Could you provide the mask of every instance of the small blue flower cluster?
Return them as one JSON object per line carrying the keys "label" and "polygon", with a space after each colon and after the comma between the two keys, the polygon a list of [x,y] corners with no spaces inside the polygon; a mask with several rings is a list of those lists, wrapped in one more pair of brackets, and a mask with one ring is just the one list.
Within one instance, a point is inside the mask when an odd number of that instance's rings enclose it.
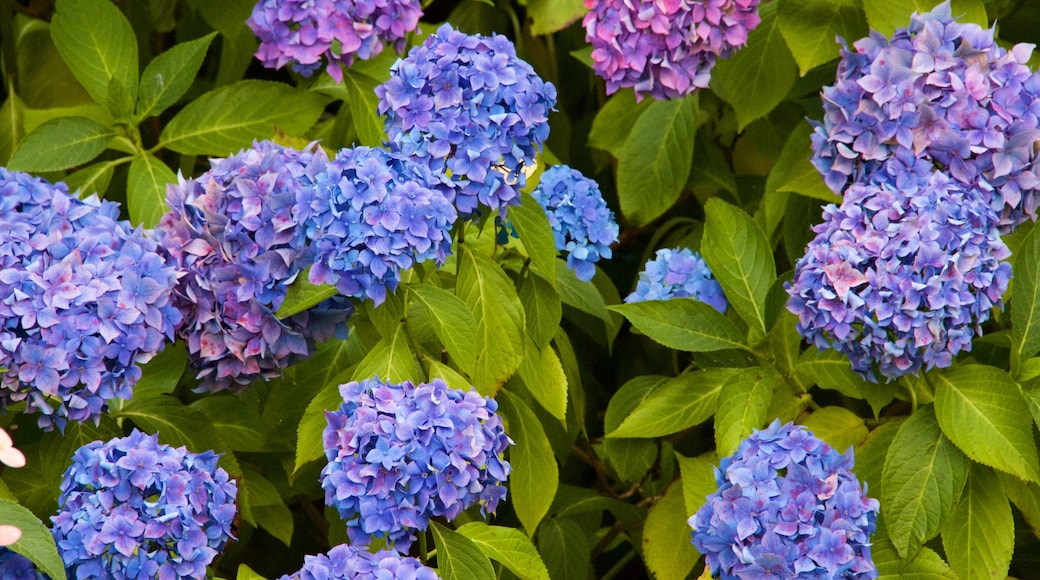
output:
{"label": "small blue flower cluster", "polygon": [[756,431],[741,443],[734,455],[723,459],[715,472],[718,488],[688,522],[693,531],[692,544],[703,553],[712,572],[724,579],[751,578],[818,578],[867,580],[878,576],[870,554],[870,537],[875,531],[880,502],[867,496],[852,471],[853,458],[851,449],[843,456],[802,427],[776,420],[766,430]]}
{"label": "small blue flower cluster", "polygon": [[217,463],[219,456],[211,451],[199,454],[157,443],[157,436],[143,434],[135,429],[129,436],[105,442],[97,441],[86,444],[75,452],[62,480],[58,514],[52,517],[52,532],[70,578],[206,578],[206,568],[232,537],[231,527],[236,514],[237,485]]}
{"label": "small blue flower cluster", "polygon": [[382,550],[376,553],[371,553],[362,548],[344,544],[331,548],[327,555],[305,556],[305,563],[299,571],[291,575],[283,575],[279,580],[436,580],[440,578],[433,569],[425,566],[418,559],[410,557],[402,557],[400,553],[392,550]]}
{"label": "small blue flower cluster", "polygon": [[794,279],[788,286],[788,309],[799,317],[798,331],[821,349],[831,347],[848,355],[855,370],[872,381],[875,369],[888,379],[916,373],[922,368],[949,367],[957,352],[971,350],[971,340],[994,307],[1002,307],[1002,297],[1011,275],[1011,265],[1001,261],[1011,254],[998,235],[996,212],[984,201],[983,195],[938,172],[922,177],[849,185],[840,208],[832,203],[824,208],[824,222],[814,227],[816,236],[796,265]]}
{"label": "small blue flower cluster", "polygon": [[449,188],[425,166],[381,149],[358,147],[341,150],[317,178],[316,188],[310,201],[311,214],[306,218],[306,231],[315,255],[309,278],[310,283],[333,283],[346,296],[372,299],[376,305],[384,301],[387,290],[396,290],[401,271],[411,268],[415,263],[430,260],[442,265],[451,251],[450,230],[457,217],[456,210],[444,193]]}
{"label": "small blue flower cluster", "polygon": [[321,471],[321,484],[326,493],[326,504],[335,507],[346,522],[351,544],[367,545],[375,538],[384,538],[395,550],[406,552],[415,538],[414,530],[425,530],[431,517],[443,517],[450,520],[474,504],[480,504],[483,513],[493,512],[506,493],[504,485],[511,467],[502,457],[511,442],[504,432],[495,400],[481,396],[474,390],[466,392],[451,388],[441,379],[416,385],[409,381],[397,385],[372,378],[339,386],[344,401],[339,410],[325,413],[329,424],[323,433],[323,444],[329,464]]}
{"label": "small blue flower cluster", "polygon": [[403,52],[406,34],[416,29],[422,13],[419,0],[259,0],[246,23],[261,42],[255,55],[267,68],[280,68],[292,62],[292,69],[308,77],[325,63],[328,74],[338,82],[342,81],[342,68],[351,66],[356,58],[364,60],[372,58],[382,52],[385,44],[392,45],[398,53]]}
{"label": "small blue flower cluster", "polygon": [[36,568],[32,561],[18,553],[6,547],[0,547],[0,578],[7,580],[45,580],[50,578],[47,575],[37,572]]}
{"label": "small blue flower cluster", "polygon": [[5,407],[24,400],[28,412],[39,412],[38,424],[44,429],[63,429],[67,421],[97,420],[112,398],[129,399],[141,372],[139,365],[149,361],[171,339],[181,316],[169,298],[176,281],[176,270],[160,256],[156,242],[146,232],[118,219],[119,205],[92,197],[82,201],[69,195],[65,183],[51,184],[42,179],[0,168],[0,368],[8,369],[0,383],[0,403]]}
{"label": "small blue flower cluster", "polygon": [[211,160],[212,168],[199,177],[168,186],[167,195],[171,211],[163,217],[157,229],[167,252],[183,274],[173,299],[185,318],[177,333],[186,340],[193,368],[197,371],[201,389],[212,391],[242,387],[258,377],[275,378],[286,367],[310,354],[314,342],[344,335],[352,306],[346,297],[337,297],[282,321],[273,315],[286,295],[288,285],[310,263],[301,216],[310,209],[302,199],[325,170],[328,158],[320,148],[302,152],[264,141],[231,157]]}
{"label": "small blue flower cluster", "polygon": [[690,297],[710,305],[723,314],[727,310],[728,304],[721,287],[700,255],[686,248],[661,249],[656,252],[655,258],[647,262],[639,277],[635,291],[625,298],[624,302],[629,303],[650,300]]}
{"label": "small blue flower cluster", "polygon": [[908,28],[896,30],[891,40],[876,32],[843,50],[835,85],[823,88],[824,121],[815,125],[812,160],[834,192],[840,192],[851,182],[867,182],[876,170],[891,162],[912,166],[919,164],[947,173],[960,182],[987,193],[987,201],[999,215],[1004,233],[1028,219],[1037,219],[1040,155],[1034,144],[1040,137],[1040,77],[1027,67],[1033,45],[1020,44],[1008,51],[994,43],[994,31],[974,24],[954,22],[948,0],[928,13],[913,16]]}
{"label": "small blue flower cluster", "polygon": [[595,276],[595,263],[602,258],[609,259],[612,254],[610,245],[618,241],[619,227],[615,220],[613,212],[609,209],[596,182],[584,176],[578,171],[564,165],[558,165],[545,170],[532,196],[545,210],[553,230],[557,250],[568,252],[567,263],[580,280],[589,281]]}
{"label": "small blue flower cluster", "polygon": [[454,202],[460,214],[474,214],[479,203],[505,217],[505,206],[519,203],[520,190],[526,183],[525,167],[533,166],[536,154],[549,134],[548,115],[556,101],[556,88],[542,80],[528,63],[518,58],[511,42],[504,36],[467,35],[444,25],[392,66],[390,79],[376,88],[380,114],[384,115],[391,149],[427,165],[436,173],[447,173],[456,189]]}

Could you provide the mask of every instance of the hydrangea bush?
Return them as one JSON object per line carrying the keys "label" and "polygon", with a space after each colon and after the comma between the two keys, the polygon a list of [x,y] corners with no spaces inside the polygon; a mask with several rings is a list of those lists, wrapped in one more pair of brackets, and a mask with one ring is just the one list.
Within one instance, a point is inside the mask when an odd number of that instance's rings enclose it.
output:
{"label": "hydrangea bush", "polygon": [[0,577],[57,578],[525,578],[997,577],[1033,577],[1038,538],[1040,350],[1040,233],[1035,232],[1039,84],[1033,52],[1040,11],[1026,0],[923,1],[728,0],[419,2],[414,0],[259,0],[134,2],[55,0],[0,3],[0,425],[12,440],[0,439]]}

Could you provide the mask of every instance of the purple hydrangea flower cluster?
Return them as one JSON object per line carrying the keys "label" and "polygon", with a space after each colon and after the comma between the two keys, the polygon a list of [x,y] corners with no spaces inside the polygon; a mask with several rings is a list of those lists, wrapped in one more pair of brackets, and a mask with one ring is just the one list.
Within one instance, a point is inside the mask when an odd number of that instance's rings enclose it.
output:
{"label": "purple hydrangea flower cluster", "polygon": [[994,30],[952,20],[950,2],[944,2],[928,13],[913,16],[908,28],[896,30],[891,40],[876,32],[854,43],[854,50],[843,49],[835,85],[823,88],[824,120],[814,125],[812,160],[832,189],[839,193],[851,182],[868,182],[873,172],[892,162],[905,166],[921,165],[947,173],[963,184],[985,191],[1005,233],[1029,218],[1036,220],[1040,179],[1036,142],[1040,137],[1040,77],[1027,67],[1033,45],[1020,44],[1007,51],[994,43]]}
{"label": "purple hydrangea flower cluster", "polygon": [[291,575],[283,575],[280,580],[438,580],[440,576],[432,569],[425,566],[417,558],[405,557],[393,550],[382,550],[376,553],[371,553],[362,548],[344,544],[331,548],[327,555],[305,556],[305,563],[299,571]]}
{"label": "purple hydrangea flower cluster", "polygon": [[385,45],[390,45],[400,54],[404,49],[406,35],[417,28],[422,12],[419,0],[259,0],[246,23],[261,42],[255,56],[268,68],[280,68],[291,63],[292,69],[308,77],[324,64],[329,75],[337,82],[342,82],[342,68],[351,66],[356,58],[367,60],[381,53]]}
{"label": "purple hydrangea flower cluster", "polygon": [[748,35],[761,21],[757,11],[759,0],[584,0],[588,11],[583,21],[587,40],[592,46],[593,69],[606,83],[607,95],[621,88],[633,87],[638,101],[648,94],[657,99],[679,98],[709,85],[711,71],[718,57],[727,57],[747,43]]}
{"label": "purple hydrangea flower cluster", "polygon": [[636,289],[623,301],[627,303],[651,300],[690,297],[708,304],[723,314],[728,307],[728,303],[719,284],[712,274],[710,269],[699,254],[686,248],[666,249],[657,250],[654,260],[648,261],[639,276]]}
{"label": "purple hydrangea flower cluster", "polygon": [[791,297],[787,308],[799,317],[798,331],[821,349],[831,347],[849,356],[854,370],[875,381],[875,370],[888,379],[916,373],[922,368],[948,367],[958,352],[971,349],[971,341],[994,307],[1000,307],[1011,275],[1011,265],[1001,261],[1011,254],[999,236],[996,211],[985,202],[988,195],[935,171],[924,177],[912,174],[864,184],[855,183],[848,187],[841,206],[826,205],[823,222],[813,228],[817,235],[795,267],[795,279],[786,287]]}
{"label": "purple hydrangea flower cluster", "polygon": [[482,513],[493,512],[506,493],[504,484],[511,467],[502,456],[511,442],[504,432],[495,401],[473,391],[465,392],[448,387],[442,379],[416,385],[409,381],[397,385],[374,378],[339,386],[344,402],[338,411],[326,412],[328,426],[323,433],[323,444],[329,464],[320,473],[327,504],[337,508],[346,525],[351,544],[366,545],[374,538],[385,538],[394,549],[405,552],[414,540],[414,530],[425,530],[431,517],[443,517],[450,520],[474,504],[480,504]]}
{"label": "purple hydrangea flower cluster", "polygon": [[707,497],[707,502],[687,521],[693,530],[692,543],[704,555],[712,572],[724,579],[749,578],[796,578],[869,579],[879,576],[870,554],[870,536],[875,532],[879,501],[868,497],[854,474],[852,449],[842,455],[803,427],[776,420],[766,429],[752,433],[732,456],[724,458],[715,472],[718,489]]}
{"label": "purple hydrangea flower cluster", "polygon": [[171,302],[171,292],[176,283],[176,270],[160,256],[156,242],[144,231],[119,220],[119,205],[92,197],[83,201],[70,196],[64,183],[52,184],[42,179],[0,168],[0,368],[8,369],[0,381],[0,404],[5,407],[24,400],[28,412],[39,412],[38,424],[44,429],[63,428],[67,421],[97,420],[111,398],[129,399],[141,372],[139,365],[149,361],[171,339],[181,316]]}
{"label": "purple hydrangea flower cluster", "polygon": [[281,321],[274,314],[286,295],[288,286],[310,262],[302,216],[309,212],[307,195],[329,161],[321,148],[301,152],[263,140],[231,157],[211,160],[212,168],[199,177],[168,186],[167,195],[170,210],[157,226],[167,251],[183,274],[173,299],[185,318],[177,333],[186,340],[192,364],[202,382],[200,388],[211,391],[239,388],[257,378],[277,377],[284,368],[312,353],[313,343],[346,333],[346,321],[353,310],[348,298],[338,297]]}
{"label": "purple hydrangea flower cluster", "polygon": [[232,537],[231,526],[236,514],[237,485],[217,463],[219,456],[211,451],[199,454],[158,443],[156,435],[147,435],[135,429],[129,436],[104,442],[96,441],[86,444],[75,452],[62,480],[58,514],[52,517],[52,532],[70,578],[206,578],[206,568]]}
{"label": "purple hydrangea flower cluster", "polygon": [[480,203],[505,216],[505,206],[519,203],[520,190],[526,183],[525,167],[531,167],[549,131],[548,116],[556,101],[556,88],[542,80],[528,63],[518,58],[511,42],[503,36],[467,35],[444,25],[392,66],[390,79],[376,88],[380,114],[385,115],[390,148],[431,167],[434,172],[447,173],[456,190],[454,202],[460,214],[473,214]]}
{"label": "purple hydrangea flower cluster", "polygon": [[545,170],[532,196],[545,210],[553,230],[557,250],[567,251],[567,263],[580,280],[589,281],[595,276],[595,263],[602,258],[609,259],[612,254],[610,245],[618,241],[619,227],[612,212],[608,207],[596,182],[584,176],[578,171],[564,165],[558,165]]}
{"label": "purple hydrangea flower cluster", "polygon": [[342,294],[359,298],[371,298],[378,306],[385,298],[387,289],[395,290],[402,272],[418,262],[433,260],[440,266],[451,252],[450,230],[457,217],[456,210],[446,195],[443,177],[435,177],[426,166],[380,149],[357,147],[340,151],[317,180],[307,219],[307,235],[314,251],[314,263],[309,273],[310,283],[334,283]]}
{"label": "purple hydrangea flower cluster", "polygon": [[47,575],[37,572],[35,565],[26,557],[6,547],[0,547],[0,578],[7,580],[42,580],[50,578]]}

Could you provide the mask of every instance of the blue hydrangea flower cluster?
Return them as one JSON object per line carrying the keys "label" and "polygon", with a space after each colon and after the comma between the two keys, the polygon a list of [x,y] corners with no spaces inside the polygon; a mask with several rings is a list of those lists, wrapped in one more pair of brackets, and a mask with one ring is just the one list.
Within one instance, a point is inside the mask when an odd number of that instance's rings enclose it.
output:
{"label": "blue hydrangea flower cluster", "polygon": [[567,263],[580,280],[589,281],[595,276],[595,263],[602,259],[609,259],[612,254],[610,245],[618,241],[619,227],[615,220],[613,212],[609,209],[596,182],[584,176],[578,171],[564,165],[558,165],[545,170],[532,196],[545,210],[554,233],[557,250],[567,251]]}
{"label": "blue hydrangea flower cluster", "polygon": [[718,489],[707,497],[707,502],[689,520],[693,545],[704,554],[711,571],[723,579],[752,578],[818,578],[867,580],[879,576],[870,553],[870,536],[875,532],[879,501],[868,497],[854,474],[852,449],[841,455],[803,427],[789,423],[782,425],[777,419],[766,429],[752,433],[732,456],[724,458],[715,472]]}
{"label": "blue hydrangea flower cluster", "polygon": [[362,548],[344,544],[331,548],[327,555],[323,554],[305,556],[305,563],[299,571],[291,575],[283,575],[279,580],[435,580],[440,578],[434,570],[425,566],[417,558],[405,557],[393,550],[382,550],[376,553],[371,553]]}
{"label": "blue hydrangea flower cluster", "polygon": [[994,43],[994,30],[952,20],[949,2],[944,2],[928,13],[913,16],[908,28],[897,30],[890,39],[876,32],[843,50],[835,85],[823,88],[824,120],[814,126],[812,159],[830,187],[839,194],[851,182],[869,182],[872,173],[889,163],[912,167],[918,165],[947,173],[963,184],[987,192],[988,201],[999,214],[1004,233],[1030,218],[1036,220],[1040,179],[1036,142],[1040,137],[1040,77],[1027,67],[1033,45],[1020,44],[1007,51]]}
{"label": "blue hydrangea flower cluster", "polygon": [[339,386],[344,401],[339,410],[325,413],[329,424],[323,433],[323,443],[328,463],[321,473],[321,484],[326,493],[326,504],[335,507],[346,522],[348,535],[353,545],[367,545],[375,538],[383,538],[395,549],[405,553],[415,538],[414,530],[425,530],[432,516],[452,520],[471,505],[480,504],[482,513],[494,512],[507,490],[504,485],[511,467],[502,456],[511,442],[504,432],[495,401],[473,391],[465,392],[448,387],[442,379],[416,385],[409,381],[397,384],[372,378]]}
{"label": "blue hydrangea flower cluster", "polygon": [[104,442],[96,441],[86,444],[75,452],[62,480],[58,513],[52,517],[52,532],[69,576],[76,578],[206,578],[206,568],[232,537],[231,525],[236,515],[237,485],[218,464],[219,456],[211,451],[198,454],[158,443],[156,435],[147,435],[135,429],[129,436]]}
{"label": "blue hydrangea flower cluster", "polygon": [[310,262],[302,216],[310,211],[308,197],[328,160],[321,148],[300,152],[263,140],[231,157],[211,160],[212,168],[196,179],[182,179],[168,187],[167,196],[171,211],[163,216],[157,229],[162,236],[162,243],[182,273],[173,301],[185,316],[177,334],[186,340],[192,365],[201,381],[200,389],[212,391],[242,387],[258,377],[271,378],[313,351],[313,343],[346,333],[346,321],[353,309],[347,297],[337,297],[282,321],[273,315],[286,295],[287,287]]}
{"label": "blue hydrangea flower cluster", "polygon": [[18,553],[6,547],[0,547],[0,578],[7,580],[44,580],[49,578],[47,575],[37,572],[36,568],[32,561]]}
{"label": "blue hydrangea flower cluster", "polygon": [[261,42],[255,56],[268,68],[279,68],[292,63],[292,69],[308,77],[325,63],[327,73],[337,82],[342,82],[342,68],[351,66],[356,58],[366,60],[380,54],[386,45],[391,45],[399,54],[404,50],[406,34],[416,29],[422,13],[419,0],[259,0],[246,23]]}
{"label": "blue hydrangea flower cluster", "polygon": [[106,402],[115,398],[129,399],[141,372],[139,365],[149,361],[171,339],[181,316],[171,302],[171,292],[176,283],[176,269],[158,253],[157,244],[150,234],[119,219],[119,205],[92,197],[82,201],[70,196],[64,183],[52,184],[42,179],[0,168],[0,368],[8,369],[0,381],[0,404],[5,407],[23,401],[29,413],[41,413],[37,421],[43,429],[64,428],[67,421],[97,420],[106,407]]}
{"label": "blue hydrangea flower cluster", "polygon": [[434,172],[447,173],[456,190],[454,202],[460,214],[469,215],[476,211],[479,203],[505,216],[505,206],[518,204],[520,191],[526,182],[525,167],[533,167],[536,155],[549,133],[548,116],[556,101],[556,88],[542,80],[528,63],[518,58],[511,42],[503,36],[467,35],[444,25],[392,66],[390,79],[376,88],[380,114],[384,115],[390,148],[431,167]]}
{"label": "blue hydrangea flower cluster", "polygon": [[665,248],[657,251],[654,259],[647,262],[639,276],[636,289],[623,301],[627,303],[649,300],[661,300],[675,298],[690,297],[710,305],[723,314],[727,310],[728,304],[721,287],[700,255],[686,248],[669,249]]}
{"label": "blue hydrangea flower cluster", "polygon": [[592,46],[593,70],[606,81],[606,93],[611,94],[621,88],[633,87],[638,101],[648,94],[657,99],[679,98],[709,85],[711,71],[718,57],[725,58],[747,43],[748,34],[761,20],[757,11],[759,0],[656,0],[651,2],[632,0],[584,0],[588,11],[583,21],[587,40]]}
{"label": "blue hydrangea flower cluster", "polygon": [[948,367],[958,352],[971,350],[971,341],[994,307],[999,308],[1011,274],[1011,265],[1002,261],[1011,254],[999,235],[996,211],[986,203],[986,192],[968,188],[949,177],[934,171],[925,177],[910,174],[866,184],[855,183],[847,188],[842,206],[826,205],[823,222],[813,228],[816,235],[795,267],[795,277],[787,287],[790,298],[787,308],[799,317],[798,331],[820,348],[833,348],[848,355],[855,370],[872,381],[876,371],[889,380],[924,369]]}
{"label": "blue hydrangea flower cluster", "polygon": [[451,250],[450,230],[457,217],[456,211],[447,195],[443,176],[437,177],[425,166],[381,149],[357,147],[341,150],[317,179],[306,222],[307,234],[314,252],[314,263],[309,273],[309,282],[335,284],[343,295],[371,299],[378,305],[385,299],[387,290],[396,290],[401,271],[411,268],[415,263],[431,260],[442,266]]}

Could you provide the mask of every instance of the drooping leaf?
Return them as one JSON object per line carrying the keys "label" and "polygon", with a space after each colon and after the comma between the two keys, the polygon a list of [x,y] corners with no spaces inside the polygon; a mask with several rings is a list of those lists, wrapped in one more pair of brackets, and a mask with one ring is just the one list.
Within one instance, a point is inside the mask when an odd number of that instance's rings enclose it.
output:
{"label": "drooping leaf", "polygon": [[547,279],[538,274],[531,272],[520,284],[518,292],[524,310],[525,328],[528,337],[540,348],[546,345],[551,341],[559,326],[562,315],[562,302],[558,293]]}
{"label": "drooping leaf", "polygon": [[167,186],[177,182],[177,177],[167,165],[149,153],[143,152],[132,159],[127,179],[127,197],[128,209],[133,223],[148,228],[154,228],[170,209],[166,199]]}
{"label": "drooping leaf", "polygon": [[690,542],[691,530],[687,523],[688,515],[686,509],[681,481],[676,481],[669,486],[649,511],[643,532],[642,548],[644,561],[656,578],[684,578],[693,568],[700,555]]}
{"label": "drooping leaf", "polygon": [[637,406],[628,413],[617,428],[606,433],[607,437],[618,438],[630,437],[649,438],[671,435],[703,422],[715,414],[718,404],[718,398],[724,384],[741,372],[740,369],[718,368],[709,368],[689,372],[668,380],[650,394],[640,400]]}
{"label": "drooping leaf", "polygon": [[191,87],[205,58],[208,48],[217,33],[212,33],[201,38],[178,44],[155,57],[145,68],[140,80],[140,94],[136,109],[136,119],[143,119],[149,116],[158,115],[177,102]]}
{"label": "drooping leaf", "polygon": [[559,484],[559,471],[553,451],[545,432],[537,417],[522,399],[505,390],[497,394],[501,411],[507,419],[506,431],[516,444],[510,448],[508,457],[512,467],[510,478],[510,498],[518,517],[529,536],[533,535],[542,519],[546,514]]}
{"label": "drooping leaf", "polygon": [[744,370],[732,376],[723,384],[718,400],[718,409],[715,420],[716,447],[719,456],[727,456],[735,452],[741,441],[766,422],[768,409],[774,391],[778,383],[783,380],[772,367],[756,367]]}
{"label": "drooping leaf", "polygon": [[247,469],[241,479],[239,491],[240,496],[239,505],[243,519],[255,526],[262,528],[288,547],[292,540],[294,525],[292,514],[275,486],[266,478],[258,472],[252,469]]}
{"label": "drooping leaf", "polygon": [[734,348],[746,348],[742,334],[732,322],[709,305],[693,298],[675,298],[664,300],[649,300],[611,306],[610,309],[623,315],[641,332],[660,344],[675,349],[693,352],[709,352]]}
{"label": "drooping leaf", "polygon": [[532,267],[548,282],[555,287],[556,283],[556,261],[557,251],[553,232],[544,208],[530,195],[522,195],[522,205],[508,207],[508,218],[515,228],[531,260]]}
{"label": "drooping leaf", "polygon": [[480,521],[474,521],[459,527],[456,532],[469,539],[488,557],[500,563],[523,580],[549,580],[548,570],[530,539],[518,529],[500,526],[492,526]]}
{"label": "drooping leaf", "polygon": [[898,383],[870,384],[853,370],[847,356],[832,349],[820,350],[810,347],[800,358],[795,373],[807,384],[815,384],[822,388],[835,390],[846,396],[859,399],[866,399],[876,414],[895,397]]}
{"label": "drooping leaf", "polygon": [[1015,543],[1014,519],[1008,498],[1002,493],[1000,481],[992,469],[977,463],[971,463],[962,497],[954,509],[952,516],[942,530],[943,547],[953,569],[958,571],[966,578],[1003,578],[1007,576]]}
{"label": "drooping leaf", "polygon": [[1011,305],[1012,341],[1017,361],[1024,361],[1040,351],[1040,233],[1034,227],[1024,238],[1014,256],[1013,272],[1014,276],[1014,299]]}
{"label": "drooping leaf", "polygon": [[24,137],[13,154],[8,164],[10,170],[34,172],[46,172],[59,171],[87,163],[99,155],[108,146],[115,134],[112,129],[86,117],[73,116],[54,119],[45,122],[34,129]]}
{"label": "drooping leaf", "polygon": [[539,349],[533,342],[528,341],[525,356],[518,370],[519,375],[527,389],[538,403],[554,417],[564,422],[566,418],[567,395],[568,391],[567,378],[559,358],[552,346],[547,345]]}
{"label": "drooping leaf", "polygon": [[495,572],[488,557],[477,546],[473,541],[460,533],[443,526],[436,522],[431,522],[431,528],[437,548],[437,575],[444,580],[496,580]]}
{"label": "drooping leaf", "polygon": [[231,450],[246,452],[262,452],[267,451],[261,416],[256,407],[255,397],[252,401],[246,397],[212,395],[191,403],[190,408],[203,414],[209,419],[211,425],[221,439],[226,442]]}

